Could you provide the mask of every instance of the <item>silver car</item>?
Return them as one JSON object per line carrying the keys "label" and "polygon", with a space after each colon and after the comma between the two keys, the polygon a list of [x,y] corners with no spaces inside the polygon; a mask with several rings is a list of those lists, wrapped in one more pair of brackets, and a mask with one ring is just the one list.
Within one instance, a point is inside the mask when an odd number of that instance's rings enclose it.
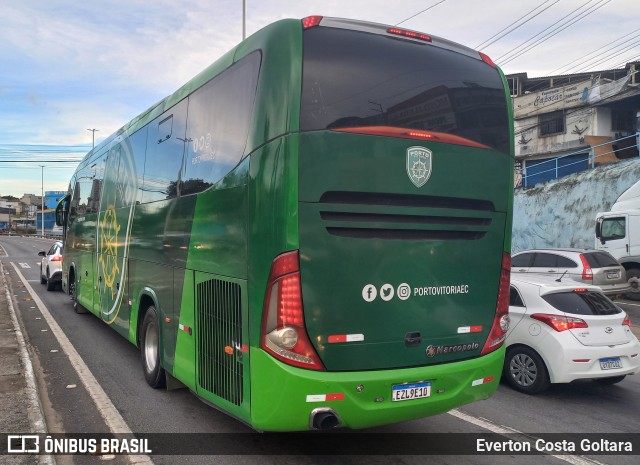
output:
{"label": "silver car", "polygon": [[561,281],[565,278],[594,285],[600,287],[603,293],[610,297],[620,295],[630,291],[630,287],[627,281],[626,272],[623,266],[619,264],[615,258],[607,252],[597,250],[550,248],[548,249],[535,249],[523,251],[512,256],[511,273],[515,274],[522,273],[533,273],[553,276]]}
{"label": "silver car", "polygon": [[47,284],[47,291],[53,291],[60,282],[61,284],[62,273],[63,243],[57,240],[47,252],[42,251],[37,254],[42,257],[40,264],[40,280],[42,284]]}

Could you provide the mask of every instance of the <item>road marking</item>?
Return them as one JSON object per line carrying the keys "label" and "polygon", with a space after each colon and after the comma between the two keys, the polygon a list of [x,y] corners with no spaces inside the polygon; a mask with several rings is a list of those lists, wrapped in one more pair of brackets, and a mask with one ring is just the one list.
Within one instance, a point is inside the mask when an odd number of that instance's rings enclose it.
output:
{"label": "road marking", "polygon": [[29,264],[27,263],[19,263],[20,267],[24,269],[29,269],[31,268]]}
{"label": "road marking", "polygon": [[[506,426],[498,425],[486,419],[467,414],[455,408],[447,413],[461,420],[475,425],[494,433],[502,435],[512,435],[517,434],[521,435],[528,440],[533,442],[538,438],[533,435],[521,432],[515,429]],[[574,465],[607,465],[603,463],[586,457],[576,455],[557,455],[548,453],[545,454]]]}
{"label": "road marking", "polygon": [[[31,286],[21,273],[15,263],[11,263],[22,282],[33,298],[33,300],[47,322],[52,333],[58,341],[60,348],[68,357],[80,380],[87,390],[97,407],[102,417],[113,434],[133,434],[123,418],[120,414],[83,360],[38,295],[36,294]],[[130,463],[153,465],[153,462],[149,456],[144,455],[128,456]]]}
{"label": "road marking", "polygon": [[2,245],[1,243],[0,246],[0,250],[1,248],[4,254],[3,257],[9,257],[9,256],[6,250]]}

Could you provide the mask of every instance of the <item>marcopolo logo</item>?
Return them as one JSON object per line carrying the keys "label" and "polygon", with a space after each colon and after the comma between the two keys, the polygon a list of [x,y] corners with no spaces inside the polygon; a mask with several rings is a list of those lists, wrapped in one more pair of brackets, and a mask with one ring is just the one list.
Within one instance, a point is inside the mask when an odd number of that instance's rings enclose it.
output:
{"label": "marcopolo logo", "polygon": [[433,357],[437,355],[447,354],[457,352],[464,352],[478,350],[480,347],[479,343],[472,343],[450,345],[440,345],[438,346],[430,345],[426,348],[425,352],[428,357]]}
{"label": "marcopolo logo", "polygon": [[406,162],[406,167],[408,176],[412,183],[418,188],[422,186],[427,182],[431,175],[432,169],[432,153],[430,150],[423,147],[414,146],[407,149]]}

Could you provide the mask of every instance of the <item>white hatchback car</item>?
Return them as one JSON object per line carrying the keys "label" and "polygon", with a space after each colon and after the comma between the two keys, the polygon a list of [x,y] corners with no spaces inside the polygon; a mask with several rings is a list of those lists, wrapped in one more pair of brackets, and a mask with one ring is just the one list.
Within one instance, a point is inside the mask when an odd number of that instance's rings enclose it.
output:
{"label": "white hatchback car", "polygon": [[60,241],[56,241],[47,252],[42,251],[37,254],[41,257],[40,268],[40,278],[41,284],[47,284],[47,291],[53,291],[60,282],[61,284],[62,272],[63,248],[63,243]]}
{"label": "white hatchback car", "polygon": [[535,394],[543,391],[552,383],[565,383],[580,379],[592,379],[603,384],[612,384],[620,382],[628,375],[640,372],[640,343],[631,331],[628,315],[604,295],[599,288],[564,278],[560,282],[549,277],[523,274],[516,276],[512,275],[509,314],[512,322],[506,338],[507,347],[503,375],[505,379],[514,389],[529,394]]}

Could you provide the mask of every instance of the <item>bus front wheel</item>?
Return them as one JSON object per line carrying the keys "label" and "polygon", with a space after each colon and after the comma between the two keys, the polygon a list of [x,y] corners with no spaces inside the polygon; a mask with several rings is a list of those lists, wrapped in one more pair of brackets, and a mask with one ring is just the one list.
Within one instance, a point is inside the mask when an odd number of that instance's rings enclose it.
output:
{"label": "bus front wheel", "polygon": [[141,354],[143,370],[146,381],[152,388],[163,388],[166,384],[166,379],[165,372],[160,363],[160,338],[156,308],[151,305],[147,310],[142,324],[141,333]]}

